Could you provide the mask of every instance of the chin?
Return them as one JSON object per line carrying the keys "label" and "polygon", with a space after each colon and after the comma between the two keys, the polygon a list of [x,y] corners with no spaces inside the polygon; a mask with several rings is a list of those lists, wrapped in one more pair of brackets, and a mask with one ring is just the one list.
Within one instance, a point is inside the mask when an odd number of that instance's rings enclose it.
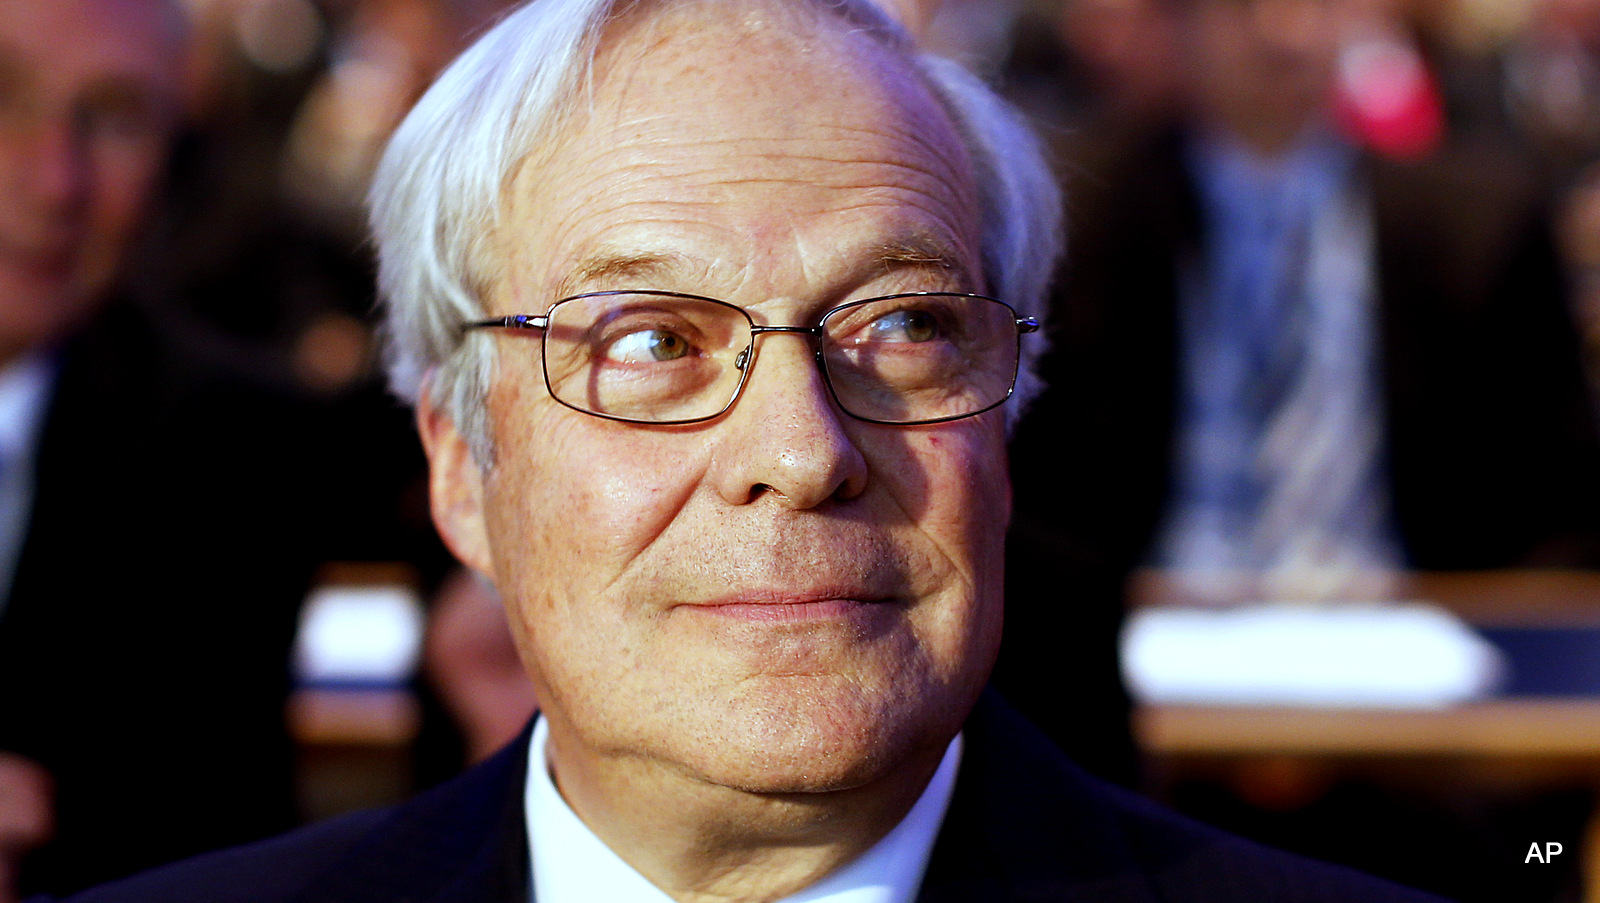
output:
{"label": "chin", "polygon": [[687,759],[690,767],[708,782],[752,793],[771,794],[820,793],[847,790],[872,783],[919,754],[939,755],[959,728],[977,695],[976,689],[963,701],[944,694],[873,693],[842,680],[836,687],[804,686],[753,693],[737,701],[724,715],[708,721],[709,731]]}
{"label": "chin", "polygon": [[60,340],[69,334],[86,319],[94,305],[81,289],[64,279],[50,279],[0,267],[0,294],[8,303],[0,306],[0,336],[22,347],[41,347]]}

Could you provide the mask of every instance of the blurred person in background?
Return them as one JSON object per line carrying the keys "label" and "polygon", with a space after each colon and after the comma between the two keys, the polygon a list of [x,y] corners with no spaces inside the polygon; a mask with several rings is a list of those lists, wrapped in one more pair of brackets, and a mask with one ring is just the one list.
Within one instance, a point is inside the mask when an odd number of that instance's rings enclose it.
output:
{"label": "blurred person in background", "polygon": [[[1070,252],[1055,295],[1052,352],[1042,367],[1052,388],[1031,408],[1012,445],[1013,474],[1019,485],[1010,591],[1037,600],[1007,626],[1030,642],[1000,662],[1038,689],[1024,709],[1069,735],[1071,710],[1051,675],[1058,661],[1101,660],[1115,644],[1114,626],[1097,635],[1069,630],[1083,607],[1118,612],[1124,579],[1141,564],[1167,569],[1191,598],[1228,601],[1281,597],[1357,598],[1384,591],[1384,574],[1399,569],[1467,569],[1600,563],[1600,455],[1543,196],[1536,180],[1498,159],[1445,154],[1395,161],[1367,154],[1337,128],[1334,101],[1339,52],[1354,20],[1374,7],[1345,0],[1166,0],[1160,5],[1176,36],[1183,94],[1172,115],[1065,153],[1060,168],[1070,196]],[[1107,597],[1090,601],[1085,587],[1102,587]]]}
{"label": "blurred person in background", "polygon": [[1523,154],[1529,167],[1557,190],[1568,184],[1600,156],[1600,3],[1595,0],[1530,0],[1517,4],[1475,4],[1480,8],[1475,16],[1458,16],[1453,28],[1434,22],[1435,42],[1444,52],[1439,53],[1455,140],[1464,143],[1507,147]]}
{"label": "blurred person in background", "polygon": [[1556,220],[1560,246],[1573,280],[1575,311],[1584,328],[1591,381],[1600,386],[1600,3],[1595,0],[1536,0],[1525,28],[1498,53],[1497,90],[1486,99],[1499,101],[1493,114],[1482,117],[1501,126],[1500,133],[1531,157],[1560,198]]}
{"label": "blurred person in background", "polygon": [[[50,537],[33,508],[39,494],[49,501],[54,489],[39,486],[36,465],[58,378],[55,356],[62,342],[96,316],[164,163],[168,140],[177,121],[185,26],[175,5],[157,0],[102,0],[98,2],[11,2],[0,8],[0,151],[6,184],[0,200],[0,400],[6,442],[0,450],[0,582],[6,600],[0,616],[0,732],[0,804],[9,836],[0,848],[0,895],[15,898],[23,856],[54,833],[57,788],[38,722],[49,713],[31,697],[52,697],[51,673],[29,673],[16,646],[40,639],[29,627],[28,582],[38,546]],[[91,719],[91,712],[55,712],[60,720]],[[96,550],[83,546],[84,558],[92,558]],[[58,791],[70,801],[73,788]]]}
{"label": "blurred person in background", "polygon": [[[531,707],[527,689],[502,678],[480,653],[500,649],[493,632],[505,630],[497,605],[460,577],[441,582],[449,557],[436,543],[427,514],[424,461],[413,441],[409,413],[391,399],[379,378],[373,317],[373,271],[360,210],[376,157],[403,113],[465,39],[505,6],[501,0],[191,0],[196,36],[185,88],[190,103],[169,179],[131,277],[165,314],[225,353],[262,382],[318,398],[344,437],[324,451],[359,484],[399,493],[398,500],[373,498],[377,510],[394,510],[395,517],[367,528],[362,558],[398,557],[418,565],[423,589],[439,588],[429,618],[427,680],[418,684],[424,715],[419,739],[410,753],[416,782],[423,786],[453,774],[481,749],[497,747],[502,719],[481,718],[506,707],[519,727]],[[376,435],[391,439],[374,448]]]}
{"label": "blurred person in background", "polygon": [[291,753],[283,722],[289,648],[299,603],[323,561],[393,557],[404,445],[374,450],[347,410],[312,402],[239,360],[234,345],[173,318],[173,308],[149,284],[125,278],[130,257],[161,255],[161,248],[138,244],[181,114],[187,26],[179,0],[9,0],[0,6],[0,448],[0,896],[39,890],[61,892],[292,825]]}
{"label": "blurred person in background", "polygon": [[185,87],[191,110],[178,141],[173,172],[151,224],[148,253],[133,261],[133,278],[171,312],[232,345],[231,354],[264,375],[327,397],[355,394],[381,395],[370,328],[372,268],[361,230],[359,207],[376,153],[406,107],[491,6],[489,0],[194,0],[197,38]]}
{"label": "blurred person in background", "polygon": [[1431,22],[1448,108],[1451,141],[1464,146],[1495,148],[1518,157],[1522,168],[1540,179],[1555,198],[1554,215],[1558,245],[1572,282],[1574,311],[1585,338],[1585,356],[1592,385],[1600,385],[1600,3],[1595,0],[1531,0],[1516,4],[1481,2],[1459,4],[1456,15]]}
{"label": "blurred person in background", "polygon": [[459,570],[441,584],[428,617],[423,666],[429,685],[460,737],[462,763],[475,764],[485,759],[516,737],[538,706],[533,687],[521,665],[502,602],[489,583],[468,572]]}
{"label": "blurred person in background", "polygon": [[1173,23],[1163,7],[1164,0],[1070,0],[1066,2],[1034,2],[1026,5],[1013,32],[1014,40],[1002,71],[1003,89],[1056,141],[1094,141],[1096,136],[1169,114],[1178,96],[1178,74]]}
{"label": "blurred person in background", "polygon": [[[1120,676],[1116,638],[1122,624],[1122,586],[1127,570],[1108,561],[1108,550],[1099,547],[1099,533],[1118,529],[1115,521],[1089,529],[1090,520],[1069,523],[1070,514],[1014,518],[1008,540],[1008,596],[1013,602],[994,678],[996,685],[1081,764],[1098,775],[1129,787],[1139,784],[1138,760],[1129,721],[1131,704]],[[1099,154],[1114,157],[1129,140],[1168,120],[1181,106],[1176,24],[1164,0],[1049,0],[1027,4],[1013,30],[1014,44],[1001,76],[1003,90],[1050,140],[1067,188],[1069,257],[1078,255],[1079,180],[1097,180]],[[1094,482],[1097,476],[1028,469],[1016,472],[1030,499],[1018,511],[1032,511],[1035,483]],[[1045,441],[1073,443],[1061,451],[1063,464],[1081,452],[1085,438],[1054,435]],[[1028,446],[1030,429],[1019,434],[1022,456],[1048,457],[1057,451]],[[1040,497],[1038,507],[1044,515],[1053,503]],[[1086,532],[1073,536],[1071,526],[1085,526]],[[1059,315],[1072,316],[1071,303]],[[1040,488],[1046,498],[1058,490]]]}

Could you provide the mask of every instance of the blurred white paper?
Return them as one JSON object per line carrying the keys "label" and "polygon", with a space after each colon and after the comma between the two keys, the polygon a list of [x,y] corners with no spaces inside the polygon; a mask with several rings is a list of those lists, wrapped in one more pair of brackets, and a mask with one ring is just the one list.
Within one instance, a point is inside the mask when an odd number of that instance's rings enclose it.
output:
{"label": "blurred white paper", "polygon": [[1506,670],[1500,652],[1449,611],[1422,603],[1271,603],[1223,609],[1174,608],[1144,609],[1132,614],[1123,632],[1121,647],[1124,677],[1134,698],[1140,702],[1170,704],[1417,708],[1438,708],[1482,697],[1497,688]]}
{"label": "blurred white paper", "polygon": [[332,585],[320,586],[309,595],[301,613],[294,651],[295,676],[301,684],[353,683],[397,686],[409,680],[417,670],[424,630],[423,605],[415,592],[402,585]]}

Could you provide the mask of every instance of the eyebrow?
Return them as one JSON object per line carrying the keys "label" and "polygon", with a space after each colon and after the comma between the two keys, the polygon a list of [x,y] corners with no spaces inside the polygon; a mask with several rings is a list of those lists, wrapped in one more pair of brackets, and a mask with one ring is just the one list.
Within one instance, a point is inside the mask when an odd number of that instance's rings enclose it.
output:
{"label": "eyebrow", "polygon": [[943,275],[954,275],[964,288],[971,289],[976,287],[975,275],[961,262],[946,243],[926,236],[891,241],[880,248],[877,257],[877,275],[888,275],[900,272],[926,271]]}
{"label": "eyebrow", "polygon": [[690,259],[682,255],[667,253],[654,253],[602,252],[583,260],[558,285],[558,297],[566,297],[590,290],[598,284],[636,282],[632,287],[643,287],[672,274],[680,274],[691,267]]}
{"label": "eyebrow", "polygon": [[84,91],[81,97],[82,106],[98,110],[111,110],[138,115],[142,118],[154,121],[174,111],[146,86],[134,78],[112,77],[94,84]]}
{"label": "eyebrow", "polygon": [[174,125],[180,114],[176,98],[154,88],[138,74],[110,72],[79,86],[65,98],[61,107],[46,106],[53,100],[42,95],[36,67],[28,65],[12,47],[0,43],[0,101],[11,110],[33,118],[42,115],[66,115],[76,128],[99,128],[109,124],[120,136],[142,141],[159,140],[167,129]]}
{"label": "eyebrow", "polygon": [[[567,297],[601,287],[648,287],[673,278],[682,279],[687,272],[706,268],[685,255],[659,252],[614,252],[604,251],[581,261],[557,286],[558,297]],[[930,237],[918,236],[888,241],[878,247],[867,261],[847,274],[846,281],[862,281],[903,273],[923,272],[943,276],[955,276],[965,291],[977,288],[976,278],[944,242]]]}

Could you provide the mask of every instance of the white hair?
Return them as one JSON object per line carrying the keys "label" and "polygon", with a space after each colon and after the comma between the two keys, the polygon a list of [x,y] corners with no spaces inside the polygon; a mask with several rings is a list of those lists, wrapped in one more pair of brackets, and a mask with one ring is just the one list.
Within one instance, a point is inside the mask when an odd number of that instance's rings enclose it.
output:
{"label": "white hair", "polygon": [[[487,333],[463,334],[463,324],[486,316],[481,302],[499,267],[486,248],[503,208],[502,192],[523,159],[560,129],[589,78],[602,32],[615,17],[647,4],[664,7],[677,0],[533,0],[507,15],[449,66],[396,130],[377,169],[370,197],[371,222],[379,260],[379,295],[385,314],[387,364],[393,391],[413,404],[424,391],[454,419],[481,466],[492,460],[485,405],[494,369],[494,345]],[[868,0],[797,0],[841,19],[910,61],[949,113],[973,162],[981,204],[981,254],[989,291],[1023,313],[1043,320],[1046,292],[1060,246],[1061,205],[1057,186],[1034,135],[1017,112],[957,63],[913,51],[904,31]],[[1007,421],[1012,424],[1038,387],[1032,366],[1046,342],[1037,334],[1023,341],[1023,361]]]}

